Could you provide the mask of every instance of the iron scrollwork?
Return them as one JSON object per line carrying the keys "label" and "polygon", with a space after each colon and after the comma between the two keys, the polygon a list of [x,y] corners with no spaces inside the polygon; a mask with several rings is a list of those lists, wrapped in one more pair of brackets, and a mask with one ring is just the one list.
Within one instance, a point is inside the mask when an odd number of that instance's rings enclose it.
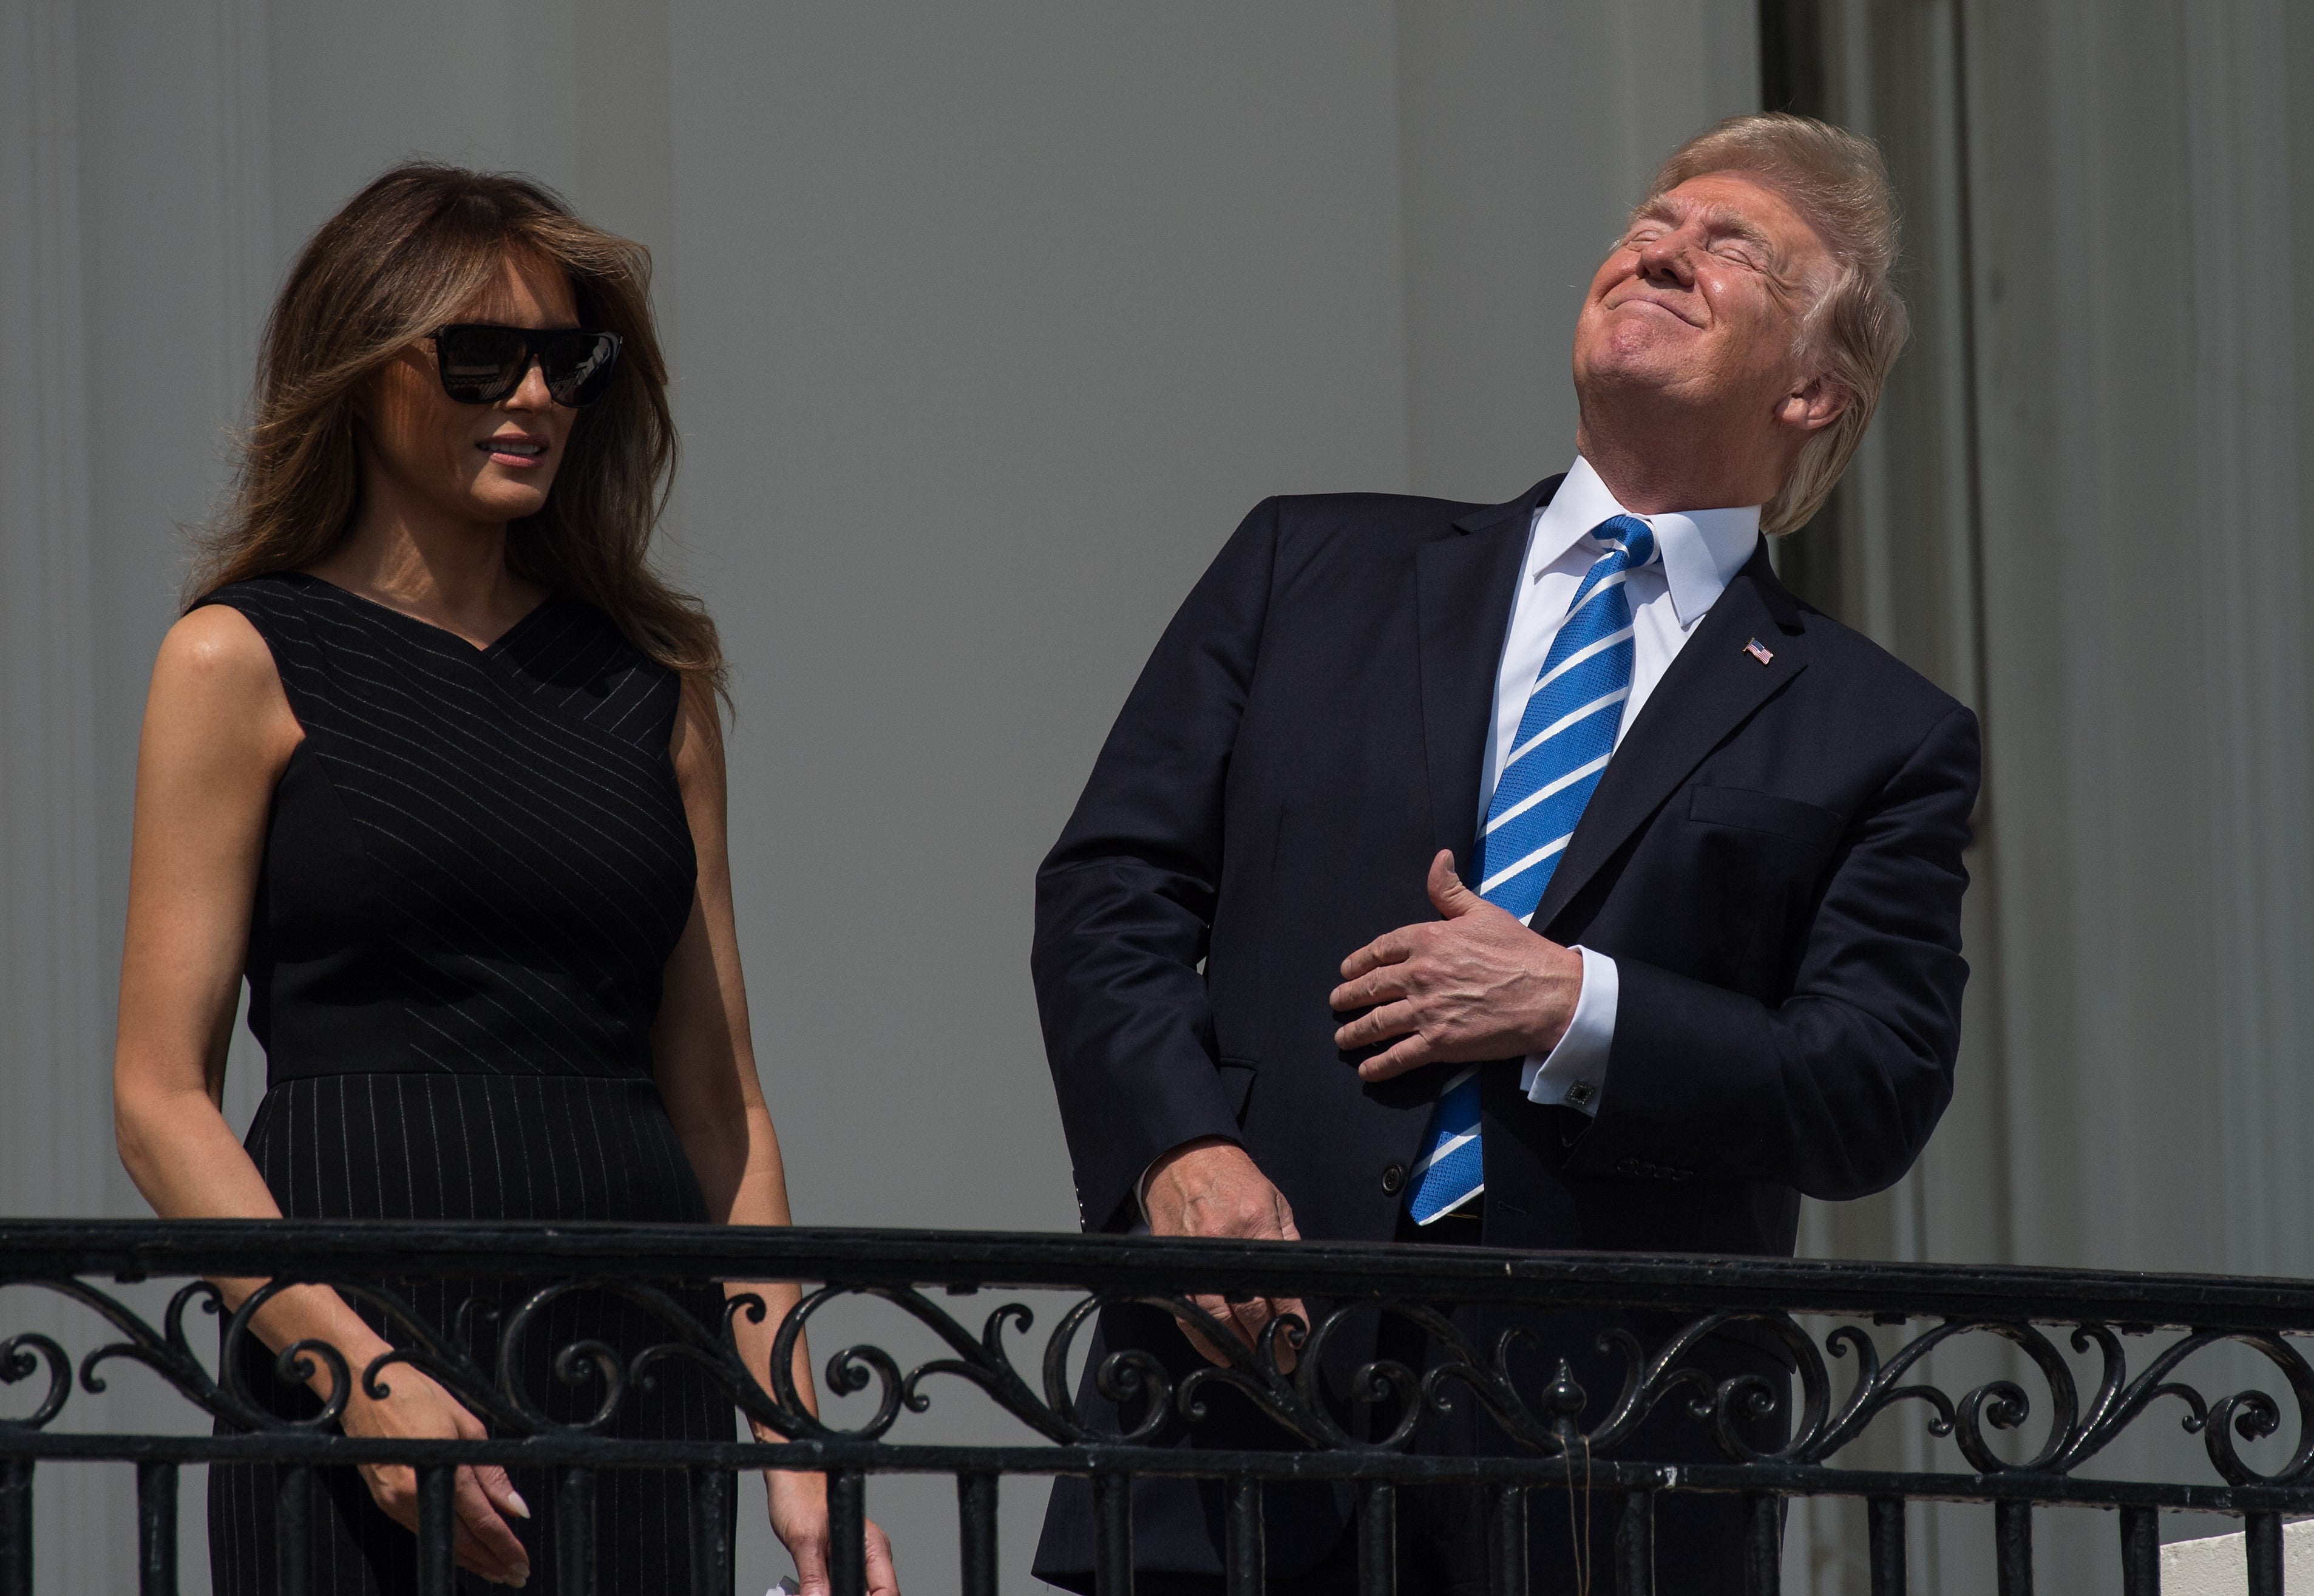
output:
{"label": "iron scrollwork", "polygon": [[[66,1410],[75,1387],[102,1392],[108,1364],[139,1363],[212,1417],[239,1431],[327,1431],[338,1424],[353,1381],[376,1398],[405,1365],[441,1384],[499,1437],[600,1433],[665,1365],[697,1368],[760,1430],[799,1441],[884,1442],[907,1415],[929,1410],[936,1380],[959,1380],[1047,1442],[1070,1446],[1145,1446],[1209,1416],[1213,1394],[1231,1390],[1271,1419],[1287,1443],[1319,1451],[1389,1453],[1409,1450],[1425,1415],[1475,1400],[1515,1445],[1541,1458],[1612,1458],[1658,1408],[1680,1404],[1734,1464],[1827,1465],[1894,1407],[1916,1404],[1931,1436],[1949,1439],[1976,1476],[2038,1478],[2072,1475],[2159,1403],[2175,1402],[2220,1478],[2232,1486],[2303,1486],[2314,1482],[2314,1368],[2284,1332],[2216,1325],[2186,1330],[2131,1370],[2124,1327],[2096,1318],[2073,1323],[2066,1345],[2098,1371],[2086,1394],[2072,1360],[2036,1321],[1958,1313],[1936,1318],[1886,1352],[1862,1324],[1840,1322],[1817,1340],[1791,1312],[1756,1306],[1698,1312],[1651,1349],[1622,1328],[1599,1337],[1597,1351],[1622,1361],[1621,1386],[1586,1429],[1590,1399],[1564,1362],[1550,1380],[1514,1378],[1515,1354],[1541,1354],[1521,1331],[1505,1331],[1490,1347],[1473,1346],[1443,1304],[1382,1294],[1336,1301],[1311,1320],[1279,1315],[1249,1346],[1182,1290],[1126,1286],[1090,1292],[1064,1310],[1027,1373],[1019,1361],[1036,1317],[1021,1301],[1001,1301],[973,1329],[921,1289],[888,1281],[818,1284],[775,1329],[768,1371],[749,1368],[737,1327],[768,1317],[761,1296],[737,1292],[704,1319],[667,1288],[627,1275],[581,1274],[532,1286],[483,1333],[481,1299],[470,1296],[446,1326],[430,1323],[388,1284],[304,1271],[274,1276],[229,1311],[218,1286],[197,1278],[172,1292],[157,1325],[80,1276],[17,1276],[0,1284],[36,1288],[89,1309],[116,1334],[75,1362],[59,1340],[29,1329],[0,1338],[0,1384],[33,1394],[27,1412],[0,1417],[0,1433],[44,1431]],[[330,1283],[393,1344],[356,1371],[340,1348],[310,1339],[273,1351],[270,1366],[287,1382],[326,1372],[331,1395],[305,1417],[282,1417],[246,1385],[256,1317],[285,1291]],[[1128,1304],[1157,1309],[1201,1331],[1225,1358],[1176,1379],[1156,1357],[1130,1347],[1108,1353],[1091,1372],[1093,1389],[1135,1420],[1101,1430],[1081,1417],[1070,1378],[1077,1342],[1104,1309]],[[941,1354],[910,1365],[871,1342],[842,1346],[825,1362],[826,1390],[836,1398],[870,1395],[866,1416],[843,1424],[813,1412],[794,1380],[794,1356],[811,1323],[832,1303],[866,1299],[896,1310],[940,1341]],[[524,1351],[555,1306],[579,1292],[607,1292],[639,1310],[661,1336],[638,1351],[584,1338],[553,1348],[546,1362],[559,1382],[591,1392],[587,1410],[562,1420],[523,1381]],[[2022,1382],[2005,1376],[1952,1391],[1928,1377],[1930,1357],[1970,1337],[1995,1339],[2031,1370],[2045,1400],[2046,1437],[2027,1458],[2005,1459],[1994,1440],[2026,1428],[2036,1406]],[[1391,1315],[1418,1330],[1430,1350],[1422,1370],[1380,1356],[1356,1366],[1346,1392],[1325,1389],[1328,1349],[1361,1316]],[[1773,1341],[1793,1371],[1796,1401],[1755,1374],[1713,1380],[1693,1359],[1700,1345],[1741,1324]],[[2178,1377],[2183,1364],[2223,1343],[2241,1345],[2267,1362],[2284,1397],[2256,1386],[2212,1397]],[[2241,1443],[2272,1440],[2293,1416],[2297,1441],[2278,1468],[2261,1470],[2242,1456]],[[195,1310],[224,1324],[215,1373],[190,1345]],[[1789,1405],[1780,1444],[1755,1446],[1745,1430]],[[1364,1431],[1342,1421],[1345,1402],[1395,1415]],[[1833,1365],[1852,1361],[1853,1377],[1836,1396]]]}

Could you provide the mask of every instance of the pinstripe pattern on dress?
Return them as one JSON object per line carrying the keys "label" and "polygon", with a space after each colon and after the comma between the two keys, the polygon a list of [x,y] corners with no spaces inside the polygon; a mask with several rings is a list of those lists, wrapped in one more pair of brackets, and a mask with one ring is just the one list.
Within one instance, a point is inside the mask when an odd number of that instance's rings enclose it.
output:
{"label": "pinstripe pattern on dress", "polygon": [[[690,913],[697,865],[667,747],[680,695],[676,678],[638,653],[598,611],[551,597],[487,649],[312,578],[291,574],[237,584],[213,596],[246,615],[265,638],[305,737],[282,788],[313,801],[277,805],[262,886],[267,900],[252,959],[252,1027],[269,1047],[269,1080],[348,1068],[644,1077],[663,968]],[[353,999],[366,1000],[391,1029],[349,1039],[325,1022]],[[327,1046],[308,1038],[300,1022],[320,1022]]]}
{"label": "pinstripe pattern on dress", "polygon": [[[706,1222],[704,1200],[651,1078],[649,1040],[663,969],[692,908],[697,863],[667,751],[679,695],[674,677],[635,651],[599,612],[552,598],[487,650],[312,578],[290,575],[238,584],[212,596],[245,614],[266,639],[305,738],[275,796],[251,947],[252,1027],[268,1048],[269,1087],[246,1144],[285,1213],[304,1217]],[[614,1471],[598,1484],[597,1583],[605,1596],[689,1590],[686,1479],[678,1470]],[[314,1543],[315,1596],[391,1596],[415,1587],[415,1539],[377,1510],[355,1470],[323,1469]],[[516,1360],[521,1387],[558,1423],[591,1415],[602,1389],[554,1378],[552,1351],[579,1338],[601,1338],[627,1355],[665,1337],[640,1308],[601,1292],[566,1296],[535,1321]],[[217,1467],[209,1484],[212,1584],[220,1596],[274,1596],[273,1471]],[[736,1430],[731,1407],[696,1371],[676,1362],[628,1395],[609,1433],[636,1437],[729,1438]],[[459,1322],[478,1365],[495,1369],[498,1322],[519,1300],[486,1282],[386,1281],[446,1332]],[[543,1476],[518,1470],[515,1481],[536,1516],[514,1526],[532,1555],[532,1592],[554,1592],[555,1492]],[[243,1373],[285,1414],[314,1411],[311,1393],[278,1383],[261,1348]],[[676,1293],[702,1319],[720,1310],[720,1292],[704,1283]],[[461,1592],[491,1589],[462,1574]]]}

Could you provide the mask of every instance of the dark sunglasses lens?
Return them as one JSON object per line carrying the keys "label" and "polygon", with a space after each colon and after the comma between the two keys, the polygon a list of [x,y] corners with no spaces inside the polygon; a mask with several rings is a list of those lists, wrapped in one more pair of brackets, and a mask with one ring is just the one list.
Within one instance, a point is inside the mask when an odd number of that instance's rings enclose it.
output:
{"label": "dark sunglasses lens", "polygon": [[575,407],[587,405],[606,392],[618,353],[620,341],[614,333],[567,333],[542,342],[541,366],[552,398],[560,404]]}
{"label": "dark sunglasses lens", "polygon": [[503,398],[518,385],[528,363],[528,351],[520,332],[488,327],[447,328],[437,336],[438,363],[444,387],[453,400],[470,404],[490,403]]}

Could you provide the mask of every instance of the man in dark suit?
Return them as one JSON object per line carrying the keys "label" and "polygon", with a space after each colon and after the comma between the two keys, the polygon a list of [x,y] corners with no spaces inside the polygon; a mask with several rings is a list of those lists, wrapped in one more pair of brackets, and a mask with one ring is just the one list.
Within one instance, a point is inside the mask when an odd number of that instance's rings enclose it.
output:
{"label": "man in dark suit", "polygon": [[[1252,1238],[1443,1240],[1503,1247],[1789,1255],[1801,1194],[1844,1199],[1886,1187],[1910,1168],[1949,1098],[1965,977],[1957,931],[1979,742],[1972,713],[1862,638],[1799,603],[1776,580],[1762,536],[1804,524],[1839,478],[1904,337],[1888,182],[1870,145],[1816,122],[1770,115],[1726,122],[1675,152],[1592,284],[1575,333],[1579,455],[1569,471],[1498,507],[1374,495],[1273,499],[1255,508],[1186,601],[1128,700],[1068,827],[1040,871],[1033,972],[1087,1228]],[[1132,1503],[1143,1592],[1219,1592],[1219,1493],[1187,1483],[1139,1481]],[[1268,1492],[1269,1573],[1277,1590],[1344,1589],[1355,1559],[1343,1493],[1307,1485]],[[1473,1492],[1408,1492],[1399,1533],[1407,1589],[1479,1590],[1485,1568]],[[1656,1588],[1691,1596],[1739,1589],[1734,1503],[1674,1495],[1660,1510]],[[1533,1381],[1570,1358],[1600,1417],[1621,1371],[1592,1344],[1612,1323],[1659,1342],[1667,1322],[1594,1314],[1541,1318]],[[1092,1536],[1087,1486],[1056,1486],[1037,1572],[1089,1591]],[[1181,1372],[1215,1354],[1161,1313],[1105,1313],[1094,1356],[1137,1345]],[[1700,1425],[1668,1402],[1622,1454],[1667,1461],[1715,1457]],[[1224,1405],[1206,1424],[1173,1428],[1183,1445],[1285,1444],[1258,1415]],[[1568,1513],[1530,1512],[1540,1588],[1555,1588],[1576,1553]],[[1714,1377],[1785,1374],[1771,1345],[1729,1336],[1695,1354]],[[1467,1398],[1420,1443],[1455,1451],[1505,1445]],[[1200,1303],[1249,1344],[1287,1302]],[[1343,1356],[1422,1357],[1382,1329]],[[1464,1316],[1483,1346],[1506,1321]],[[1088,1384],[1083,1410],[1118,1417]]]}

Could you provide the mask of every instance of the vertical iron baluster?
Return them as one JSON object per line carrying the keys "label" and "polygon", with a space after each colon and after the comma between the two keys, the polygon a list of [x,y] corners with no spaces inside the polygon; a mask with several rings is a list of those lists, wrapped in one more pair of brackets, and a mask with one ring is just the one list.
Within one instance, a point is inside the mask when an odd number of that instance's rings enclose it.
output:
{"label": "vertical iron baluster", "polygon": [[418,1596],[455,1596],[454,1522],[453,1507],[457,1468],[455,1465],[434,1464],[418,1468],[419,1521],[418,1537]]}
{"label": "vertical iron baluster", "polygon": [[2031,1596],[2033,1586],[2031,1533],[2031,1503],[2018,1501],[2002,1501],[1995,1503],[1995,1531],[1999,1596]]}
{"label": "vertical iron baluster", "polygon": [[178,1564],[179,1466],[173,1463],[149,1461],[137,1464],[138,1566],[140,1596],[178,1596]]}
{"label": "vertical iron baluster", "polygon": [[967,1473],[957,1476],[962,1596],[998,1596],[997,1522],[999,1477],[989,1473]]}
{"label": "vertical iron baluster", "polygon": [[2283,1519],[2278,1512],[2253,1512],[2247,1515],[2245,1540],[2248,1596],[2283,1596]]}
{"label": "vertical iron baluster", "polygon": [[28,1458],[0,1459],[0,1596],[33,1596],[31,1495],[34,1462]]}
{"label": "vertical iron baluster", "polygon": [[1358,1596],[1395,1596],[1395,1486],[1390,1480],[1376,1479],[1361,1482],[1357,1514]]}
{"label": "vertical iron baluster", "polygon": [[1100,1474],[1093,1476],[1095,1588],[1097,1596],[1132,1596],[1134,1583],[1130,1477],[1118,1474]]}
{"label": "vertical iron baluster", "polygon": [[733,1544],[736,1478],[731,1470],[702,1466],[688,1470],[688,1524],[691,1540],[693,1596],[733,1596]]}
{"label": "vertical iron baluster", "polygon": [[1906,1503],[1900,1497],[1874,1497],[1868,1502],[1868,1551],[1870,1596],[1904,1596],[1908,1579],[1906,1537]]}
{"label": "vertical iron baluster", "polygon": [[2149,1507],[2123,1507],[2119,1512],[2122,1547],[2123,1596],[2159,1596],[2160,1586],[2159,1525],[2159,1510]]}
{"label": "vertical iron baluster", "polygon": [[582,1467],[569,1467],[561,1471],[557,1501],[557,1570],[559,1596],[595,1596],[596,1479],[593,1469]]}
{"label": "vertical iron baluster", "polygon": [[1526,1493],[1522,1486],[1499,1485],[1488,1487],[1486,1509],[1488,1596],[1527,1596],[1529,1583]]}
{"label": "vertical iron baluster", "polygon": [[1226,1524],[1226,1596],[1262,1596],[1266,1589],[1266,1534],[1262,1483],[1258,1478],[1241,1477],[1229,1481]]}
{"label": "vertical iron baluster", "polygon": [[1780,1498],[1772,1493],[1746,1493],[1743,1498],[1744,1527],[1744,1574],[1745,1596],[1780,1596]]}
{"label": "vertical iron baluster", "polygon": [[311,1596],[312,1551],[311,1501],[313,1486],[312,1468],[292,1465],[277,1469],[277,1564],[281,1596]]}
{"label": "vertical iron baluster", "polygon": [[1616,1596],[1656,1596],[1653,1575],[1654,1494],[1647,1490],[1632,1490],[1626,1494],[1614,1539]]}
{"label": "vertical iron baluster", "polygon": [[865,1514],[865,1476],[857,1470],[835,1470],[828,1474],[827,1495],[829,1512],[829,1575],[833,1596],[866,1596]]}

